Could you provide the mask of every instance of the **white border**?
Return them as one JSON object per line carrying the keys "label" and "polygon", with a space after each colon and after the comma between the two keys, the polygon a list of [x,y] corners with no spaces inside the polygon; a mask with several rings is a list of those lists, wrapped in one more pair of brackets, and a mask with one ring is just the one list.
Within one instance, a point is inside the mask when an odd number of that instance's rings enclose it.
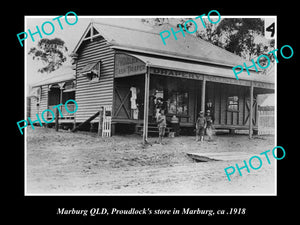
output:
{"label": "white border", "polygon": [[[37,194],[31,193],[27,193],[27,128],[26,126],[24,136],[24,152],[24,196],[150,196],[211,196],[277,196],[277,160],[274,160],[275,164],[275,193],[271,194],[231,194],[225,193],[221,194],[65,194],[57,194],[41,193]],[[156,15],[154,16],[102,16],[78,16],[78,18],[87,18],[94,19],[101,18],[158,18],[188,18],[196,16],[200,15],[175,16],[177,15],[169,16],[171,15],[165,16]],[[25,71],[25,81],[24,96],[25,100],[24,109],[24,118],[27,118],[27,56],[27,38],[24,42],[24,57],[25,63],[24,67]],[[277,26],[277,15],[269,16],[262,16],[258,15],[254,16],[231,15],[233,16],[227,15],[223,17],[221,13],[221,18],[275,18],[275,32],[275,50],[277,47],[277,35],[278,31]],[[278,63],[274,64],[275,68],[275,128],[275,143],[274,147],[277,146],[277,64]],[[57,15],[51,16],[24,16],[24,28],[27,28],[27,19],[38,18],[52,18]],[[213,18],[218,16],[209,16]],[[266,150],[265,148],[261,150]],[[203,17],[206,18],[207,16]]]}

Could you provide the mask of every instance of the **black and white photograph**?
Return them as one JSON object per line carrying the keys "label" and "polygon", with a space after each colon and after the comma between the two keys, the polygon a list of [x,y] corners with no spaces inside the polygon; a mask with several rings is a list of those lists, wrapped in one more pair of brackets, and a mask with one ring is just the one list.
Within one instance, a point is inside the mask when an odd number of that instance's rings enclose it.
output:
{"label": "black and white photograph", "polygon": [[[163,2],[155,3],[111,2],[105,8],[103,2],[73,2],[64,7],[62,2],[45,2],[17,4],[15,12],[14,32],[4,31],[13,35],[14,58],[13,65],[5,65],[12,60],[4,56],[4,67],[11,71],[2,75],[6,78],[13,78],[13,82],[3,82],[6,91],[4,98],[14,93],[13,106],[15,115],[13,123],[16,139],[13,150],[8,143],[2,152],[9,152],[12,156],[3,158],[6,162],[5,173],[12,177],[12,182],[3,178],[3,185],[11,189],[4,214],[8,219],[19,218],[31,224],[40,224],[45,221],[56,224],[114,224],[114,222],[131,223],[136,221],[161,223],[165,218],[167,223],[175,221],[215,224],[216,219],[226,223],[238,220],[259,223],[265,219],[270,222],[281,220],[289,221],[295,216],[297,192],[297,144],[298,124],[297,109],[298,97],[297,66],[297,13],[295,4],[287,3],[268,2],[264,7],[262,2],[216,3],[206,7],[203,2],[167,3],[165,9]],[[10,112],[8,107],[3,107],[3,111]]]}
{"label": "black and white photograph", "polygon": [[26,29],[18,34],[18,44],[24,47],[25,85],[25,115],[17,123],[18,135],[24,135],[24,196],[78,195],[113,196],[153,196],[177,195],[198,196],[246,196],[250,195],[277,196],[277,163],[285,157],[285,146],[277,146],[276,138],[277,118],[277,63],[293,59],[294,48],[288,43],[279,47],[277,43],[277,16],[222,16],[222,11],[212,10],[201,16],[80,16],[74,10],[59,16],[24,16],[24,22]]}

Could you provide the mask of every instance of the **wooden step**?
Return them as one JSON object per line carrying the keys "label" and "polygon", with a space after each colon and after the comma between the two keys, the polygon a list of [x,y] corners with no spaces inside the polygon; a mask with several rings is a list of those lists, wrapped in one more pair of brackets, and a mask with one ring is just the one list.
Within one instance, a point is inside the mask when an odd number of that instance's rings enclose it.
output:
{"label": "wooden step", "polygon": [[[159,132],[157,125],[153,126],[154,125],[148,125],[148,134],[157,134],[157,137]],[[134,133],[141,135],[143,134],[143,125],[137,125],[136,128],[136,132]],[[170,127],[166,127],[165,131],[165,135],[168,135],[171,131],[172,133],[172,129],[174,129]]]}

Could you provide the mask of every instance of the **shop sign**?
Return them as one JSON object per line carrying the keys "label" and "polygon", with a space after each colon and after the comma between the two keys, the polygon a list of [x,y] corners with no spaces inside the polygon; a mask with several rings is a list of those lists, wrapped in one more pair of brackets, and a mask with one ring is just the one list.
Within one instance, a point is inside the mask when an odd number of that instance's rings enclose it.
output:
{"label": "shop sign", "polygon": [[182,78],[192,79],[203,80],[204,75],[193,73],[181,71],[172,70],[160,68],[152,68],[151,66],[150,71],[150,73],[153,74],[169,76],[177,77]]}
{"label": "shop sign", "polygon": [[145,63],[138,59],[129,55],[125,54],[116,54],[115,57],[115,77],[122,77],[135,75],[144,73],[146,72],[146,68]]}

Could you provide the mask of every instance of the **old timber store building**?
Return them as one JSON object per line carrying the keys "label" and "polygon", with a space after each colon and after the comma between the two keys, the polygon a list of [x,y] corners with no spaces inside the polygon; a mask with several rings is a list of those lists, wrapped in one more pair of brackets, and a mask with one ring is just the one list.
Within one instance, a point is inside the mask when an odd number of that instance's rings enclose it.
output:
{"label": "old timber store building", "polygon": [[250,76],[245,72],[239,74],[239,81],[234,75],[232,67],[246,63],[250,67],[251,63],[240,57],[221,48],[188,34],[184,37],[179,34],[177,40],[171,37],[163,44],[159,34],[162,30],[169,30],[172,26],[168,24],[148,30],[144,30],[92,22],[87,28],[73,51],[76,65],[75,84],[75,99],[78,105],[78,110],[75,114],[73,123],[76,127],[88,120],[89,127],[98,127],[99,119],[91,117],[99,112],[102,106],[106,109],[105,115],[110,116],[111,133],[141,131],[147,139],[148,127],[155,123],[155,110],[154,99],[162,98],[165,104],[167,120],[176,115],[182,130],[194,129],[199,110],[205,111],[210,108],[214,118],[214,125],[216,129],[225,129],[234,130],[238,129],[255,130],[257,126],[257,109],[256,98],[257,94],[275,93],[275,76],[268,76],[252,70]]}

